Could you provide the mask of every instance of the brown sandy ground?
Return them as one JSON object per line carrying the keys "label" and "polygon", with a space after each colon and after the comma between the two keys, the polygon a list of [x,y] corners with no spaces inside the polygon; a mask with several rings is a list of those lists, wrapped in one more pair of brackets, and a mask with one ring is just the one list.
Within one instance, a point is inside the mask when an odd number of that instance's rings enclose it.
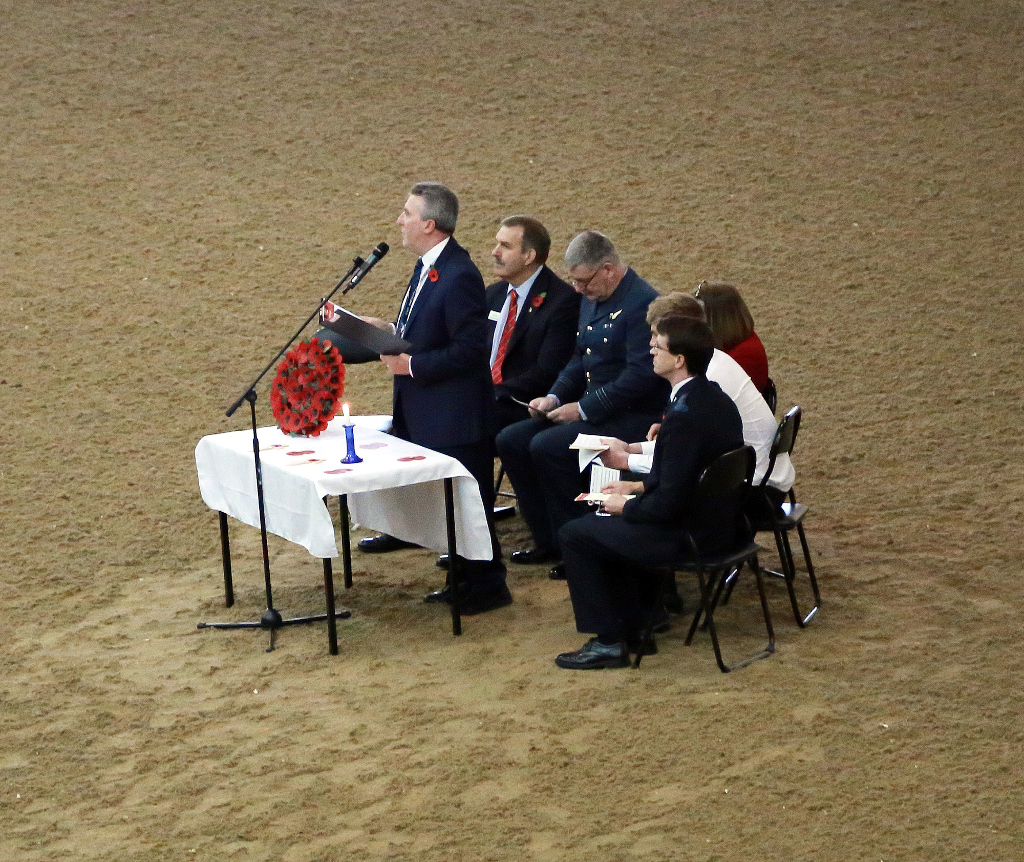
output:
{"label": "brown sandy ground", "polygon": [[[1020,672],[1021,369],[1023,12],[1020,2],[750,2],[481,3],[8,0],[0,5],[0,552],[6,611],[0,655],[0,860],[698,860],[1014,860],[1022,858]],[[560,251],[581,227],[609,232],[628,261],[663,291],[718,277],[739,284],[754,311],[785,406],[806,408],[796,467],[826,605],[807,631],[794,627],[778,582],[771,585],[780,648],[774,657],[726,677],[716,671],[706,637],[687,648],[674,630],[641,670],[577,675],[554,668],[553,654],[579,645],[565,591],[538,567],[512,573],[513,607],[469,621],[460,640],[420,597],[440,581],[426,551],[359,560],[339,657],[327,655],[323,626],[285,630],[269,655],[264,633],[196,632],[199,620],[254,617],[264,607],[256,531],[235,529],[237,607],[222,608],[216,520],[199,499],[192,451],[200,436],[246,426],[222,412],[349,263],[382,239],[398,245],[393,220],[412,181],[444,179],[463,200],[459,236],[485,271],[497,218],[518,210],[541,216]],[[271,545],[278,605],[291,612],[321,607],[319,561],[277,539]],[[393,315],[411,262],[398,248],[352,296],[356,311]],[[390,387],[379,367],[350,368],[348,395],[358,413],[387,411]],[[723,638],[738,652],[758,643],[749,580],[722,619]],[[520,521],[502,525],[507,550],[526,543]]]}

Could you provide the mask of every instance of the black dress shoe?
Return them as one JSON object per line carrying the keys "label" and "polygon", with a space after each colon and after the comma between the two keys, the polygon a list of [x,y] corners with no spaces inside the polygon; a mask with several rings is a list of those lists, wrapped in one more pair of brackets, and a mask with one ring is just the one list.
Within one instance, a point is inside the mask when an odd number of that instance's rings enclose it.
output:
{"label": "black dress shoe", "polygon": [[566,572],[564,563],[559,563],[550,570],[548,577],[553,580],[566,580]]}
{"label": "black dress shoe", "polygon": [[578,670],[627,667],[629,663],[629,654],[625,641],[610,645],[602,645],[597,638],[592,638],[580,649],[574,652],[561,654],[556,657],[555,662],[559,667]]}
{"label": "black dress shoe", "polygon": [[385,553],[397,550],[409,548],[416,548],[420,546],[397,538],[388,534],[381,534],[377,536],[364,538],[359,541],[358,546],[359,550],[366,553]]}
{"label": "black dress shoe", "polygon": [[435,562],[435,566],[439,568],[447,570],[449,567],[449,554],[440,554]]}
{"label": "black dress shoe", "polygon": [[449,585],[445,587],[427,594],[423,600],[426,603],[451,603],[451,593]]}
{"label": "black dress shoe", "polygon": [[518,564],[537,564],[549,562],[559,559],[559,555],[556,551],[546,548],[534,548],[532,549],[515,551],[510,555],[511,562]]}
{"label": "black dress shoe", "polygon": [[503,584],[498,588],[482,592],[471,592],[461,601],[459,610],[461,615],[470,616],[480,614],[511,605],[514,600],[506,585]]}

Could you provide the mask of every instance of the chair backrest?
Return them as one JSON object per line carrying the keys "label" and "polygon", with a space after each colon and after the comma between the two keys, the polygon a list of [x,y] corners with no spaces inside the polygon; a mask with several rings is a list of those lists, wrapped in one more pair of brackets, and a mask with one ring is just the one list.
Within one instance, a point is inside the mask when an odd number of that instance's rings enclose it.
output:
{"label": "chair backrest", "polygon": [[[702,473],[695,488],[693,511],[697,513],[697,522],[687,533],[691,552],[698,557],[698,534],[703,535],[702,542],[709,538],[716,545],[724,541],[731,544],[742,535],[745,539],[752,535],[745,513],[745,503],[756,464],[756,456],[752,446],[744,446],[720,455]],[[723,529],[730,521],[731,527]],[[731,534],[733,538],[725,538]]]}
{"label": "chair backrest", "polygon": [[770,451],[768,464],[759,486],[764,488],[772,474],[777,459],[780,454],[791,455],[794,447],[797,433],[799,428],[802,411],[799,406],[794,406],[785,415],[779,424]]}
{"label": "chair backrest", "polygon": [[776,385],[769,376],[765,390],[762,394],[767,404],[773,415],[776,413],[778,401],[778,394]]}
{"label": "chair backrest", "polygon": [[753,475],[756,458],[753,448],[748,445],[722,454],[705,469],[699,478],[696,493],[697,504],[702,504],[714,499],[728,498],[737,492]]}

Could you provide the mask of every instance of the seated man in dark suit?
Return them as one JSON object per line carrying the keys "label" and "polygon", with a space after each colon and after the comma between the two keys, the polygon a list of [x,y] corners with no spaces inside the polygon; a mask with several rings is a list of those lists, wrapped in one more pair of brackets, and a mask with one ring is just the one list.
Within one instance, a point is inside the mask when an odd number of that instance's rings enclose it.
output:
{"label": "seated man in dark suit", "polygon": [[546,394],[571,356],[575,346],[580,296],[546,265],[551,243],[549,233],[540,222],[527,216],[516,215],[504,218],[496,236],[496,244],[492,253],[495,275],[502,279],[487,287],[488,318],[491,328],[490,365],[496,400],[496,433],[506,426],[530,418],[526,405],[535,398]]}
{"label": "seated man in dark suit", "polygon": [[711,552],[723,549],[735,540],[736,512],[695,511],[690,501],[702,471],[719,456],[743,445],[742,422],[734,402],[705,374],[714,350],[714,337],[704,322],[680,316],[667,316],[658,321],[651,343],[655,372],[672,384],[671,398],[657,438],[651,471],[643,480],[643,492],[631,500],[617,492],[634,490],[633,483],[613,483],[604,490],[616,492],[601,505],[603,515],[592,513],[567,523],[558,535],[578,632],[596,634],[579,650],[557,656],[558,666],[575,670],[628,666],[631,642],[655,619],[663,569],[682,549],[684,529],[693,533],[701,549]]}
{"label": "seated man in dark suit", "polygon": [[[646,321],[647,308],[658,292],[621,262],[609,238],[595,231],[585,231],[573,239],[564,254],[572,286],[582,297],[575,352],[547,394],[530,402],[532,419],[507,426],[496,438],[497,452],[517,494],[517,502],[534,539],[534,548],[513,553],[512,562],[535,563],[559,559],[558,528],[586,511],[586,506],[574,501],[584,486],[575,451],[568,448],[579,433],[602,434],[623,439],[640,439],[661,416],[670,387],[654,373],[649,349],[650,329]],[[556,565],[551,577],[559,577],[562,569]]]}

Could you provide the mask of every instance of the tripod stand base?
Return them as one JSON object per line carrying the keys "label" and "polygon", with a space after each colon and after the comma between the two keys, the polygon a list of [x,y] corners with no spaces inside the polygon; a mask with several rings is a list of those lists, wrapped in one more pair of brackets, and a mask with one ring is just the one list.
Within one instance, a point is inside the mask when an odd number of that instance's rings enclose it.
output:
{"label": "tripod stand base", "polygon": [[[273,630],[291,625],[324,621],[328,619],[328,614],[323,614],[293,618],[282,618],[280,612],[275,609],[267,609],[259,620],[232,622],[198,623],[196,629],[233,629],[260,628],[268,630]],[[351,617],[351,612],[347,610],[337,610],[334,615],[334,619],[346,619]]]}
{"label": "tripod stand base", "polygon": [[[273,608],[267,608],[258,620],[235,622],[207,623],[199,623],[196,629],[243,629],[258,628],[270,631],[271,635],[270,645],[267,652],[274,651],[275,631],[286,626],[323,621],[331,619],[327,613],[323,614],[292,618],[283,618],[278,610]],[[333,620],[351,618],[351,611],[345,610],[334,611],[333,618],[329,626],[330,634],[334,633]],[[337,654],[337,644],[336,635],[330,639],[332,654]]]}

